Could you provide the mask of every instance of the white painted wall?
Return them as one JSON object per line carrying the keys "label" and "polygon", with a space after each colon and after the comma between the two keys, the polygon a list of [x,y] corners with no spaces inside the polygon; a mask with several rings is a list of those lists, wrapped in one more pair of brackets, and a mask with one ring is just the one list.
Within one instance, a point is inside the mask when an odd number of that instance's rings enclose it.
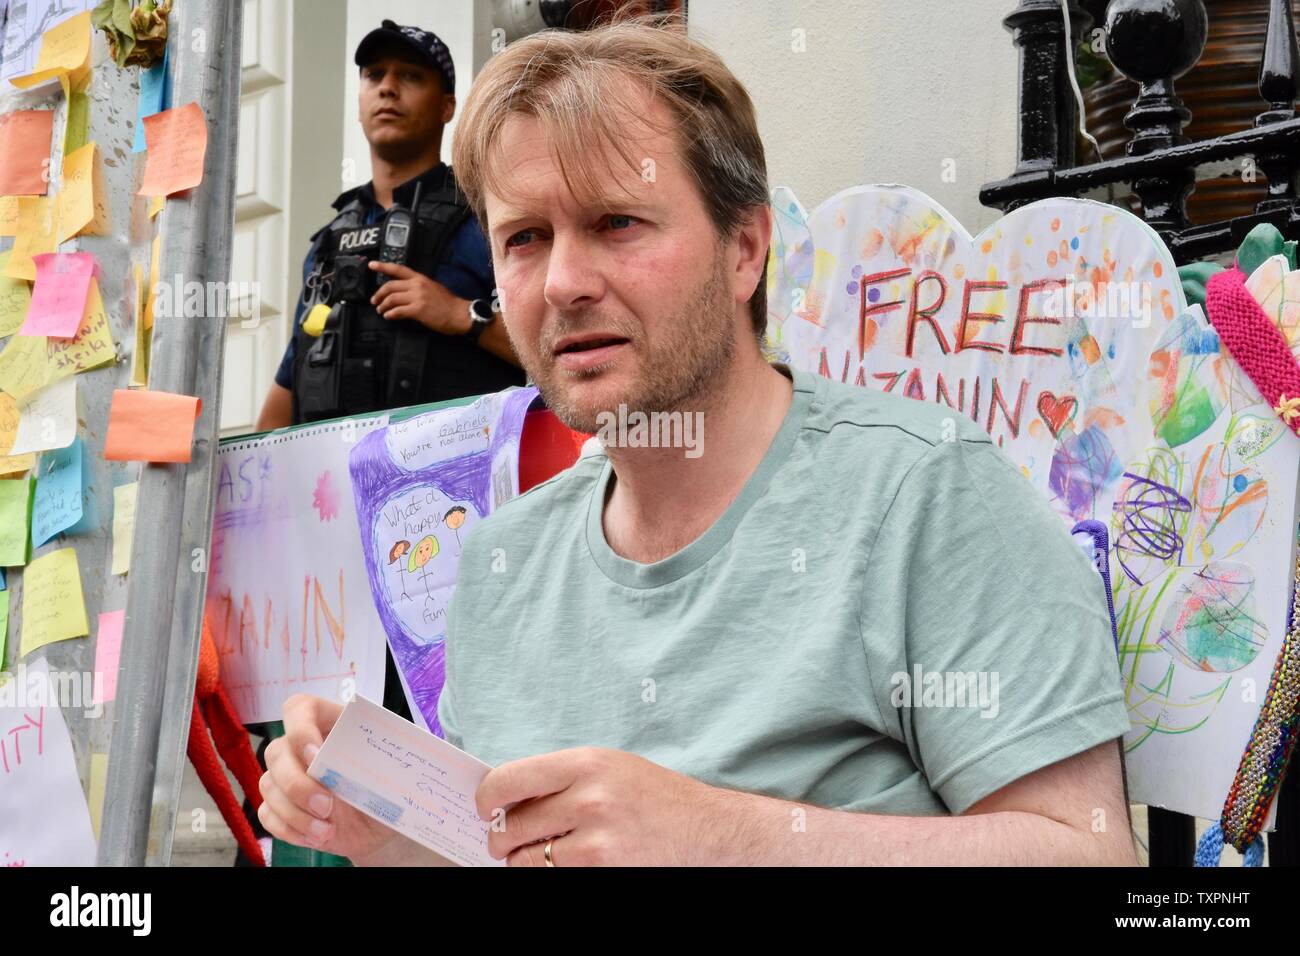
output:
{"label": "white painted wall", "polygon": [[[903,182],[929,193],[974,232],[1000,215],[978,204],[979,185],[1009,175],[1015,166],[1016,56],[1010,35],[1000,22],[1016,5],[1015,0],[806,0],[788,3],[771,0],[690,0],[688,23],[691,36],[716,50],[747,87],[755,103],[766,150],[771,185],[792,187],[808,210],[847,186],[869,182]],[[943,181],[944,159],[955,160],[955,182]],[[797,31],[802,31],[806,50],[796,51]]]}

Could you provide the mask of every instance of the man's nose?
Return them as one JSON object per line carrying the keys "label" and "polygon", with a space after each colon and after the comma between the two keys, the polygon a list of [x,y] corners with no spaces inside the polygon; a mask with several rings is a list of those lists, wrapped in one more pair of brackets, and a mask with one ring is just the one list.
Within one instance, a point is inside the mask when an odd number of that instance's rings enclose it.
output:
{"label": "man's nose", "polygon": [[547,303],[556,308],[564,309],[598,300],[604,292],[604,282],[590,247],[581,237],[566,233],[557,233],[553,238],[547,266],[544,294]]}

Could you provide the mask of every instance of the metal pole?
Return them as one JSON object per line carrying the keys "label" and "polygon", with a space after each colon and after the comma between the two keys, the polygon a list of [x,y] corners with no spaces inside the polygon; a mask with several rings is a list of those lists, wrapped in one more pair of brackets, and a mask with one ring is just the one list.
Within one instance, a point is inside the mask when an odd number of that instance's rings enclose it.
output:
{"label": "metal pole", "polygon": [[[226,316],[197,317],[157,316],[152,332],[150,389],[199,396],[203,403],[190,464],[146,465],[141,472],[118,688],[98,857],[100,866],[136,865],[167,860],[181,768],[175,752],[184,753],[193,694],[205,587]],[[193,0],[176,5],[168,40],[173,76],[173,107],[196,101],[207,115],[208,137],[203,182],[188,195],[170,199],[161,215],[160,281],[169,282],[226,282],[229,273],[234,209],[234,178],[241,52],[242,0]],[[151,841],[151,820],[165,829]]]}

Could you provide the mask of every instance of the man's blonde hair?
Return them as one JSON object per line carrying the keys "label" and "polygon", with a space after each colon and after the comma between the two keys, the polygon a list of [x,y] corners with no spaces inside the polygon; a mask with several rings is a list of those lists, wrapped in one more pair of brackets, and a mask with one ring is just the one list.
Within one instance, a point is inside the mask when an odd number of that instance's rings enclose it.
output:
{"label": "man's blonde hair", "polygon": [[[618,19],[585,32],[547,30],[512,43],[490,60],[473,83],[454,136],[452,160],[456,178],[485,233],[488,229],[484,193],[508,194],[509,158],[497,155],[500,130],[513,114],[535,117],[545,131],[568,188],[583,202],[596,201],[604,192],[600,176],[603,151],[592,147],[607,143],[637,174],[645,174],[641,159],[632,150],[633,137],[620,120],[631,114],[653,129],[632,92],[641,88],[667,107],[673,119],[672,128],[657,131],[676,135],[678,150],[720,238],[730,238],[738,226],[769,202],[765,157],[752,102],[744,87],[716,53],[689,39],[680,18],[640,17]],[[749,303],[754,331],[761,338],[766,325],[766,265]]]}

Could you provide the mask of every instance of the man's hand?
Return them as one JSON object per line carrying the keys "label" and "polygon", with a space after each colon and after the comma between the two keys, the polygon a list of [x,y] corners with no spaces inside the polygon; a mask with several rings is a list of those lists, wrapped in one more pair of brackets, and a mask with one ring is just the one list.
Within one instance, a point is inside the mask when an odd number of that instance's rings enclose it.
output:
{"label": "man's hand", "polygon": [[725,818],[714,796],[747,797],[722,791],[626,752],[585,746],[508,762],[490,771],[476,791],[476,805],[481,818],[490,821],[500,819],[499,808],[505,808],[503,829],[496,825],[489,827],[488,848],[493,859],[506,858],[510,866],[545,866],[544,845],[553,836],[552,859],[555,866],[630,865],[691,865],[711,862],[710,841]]}
{"label": "man's hand", "polygon": [[346,857],[361,865],[387,862],[400,841],[396,832],[332,796],[329,790],[308,775],[306,770],[343,710],[340,705],[321,698],[298,694],[289,698],[284,705],[285,735],[271,742],[266,749],[267,772],[261,778],[259,788],[264,800],[258,811],[258,818],[269,833],[281,840]]}
{"label": "man's hand", "polygon": [[404,265],[371,260],[368,267],[390,277],[372,297],[371,302],[384,319],[413,319],[433,331],[452,336],[462,335],[468,332],[471,324],[468,313],[469,301],[456,296],[440,283]]}

